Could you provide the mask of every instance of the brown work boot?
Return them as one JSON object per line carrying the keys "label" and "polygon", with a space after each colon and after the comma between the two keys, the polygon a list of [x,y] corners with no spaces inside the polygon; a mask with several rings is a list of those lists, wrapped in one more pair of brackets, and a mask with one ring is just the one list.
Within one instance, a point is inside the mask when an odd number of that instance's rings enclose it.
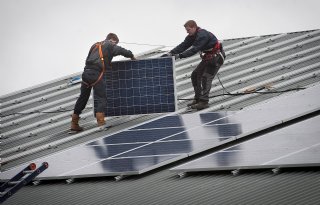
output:
{"label": "brown work boot", "polygon": [[188,108],[189,107],[198,103],[198,100],[194,99],[192,102],[187,104]]}
{"label": "brown work boot", "polygon": [[80,119],[79,115],[75,114],[72,115],[71,127],[71,131],[76,131],[78,132],[83,131],[83,128],[79,126],[79,119]]}
{"label": "brown work boot", "polygon": [[105,118],[104,120],[105,114],[102,112],[97,112],[96,115],[96,117],[98,125],[99,126],[105,125]]}
{"label": "brown work boot", "polygon": [[200,110],[205,109],[209,107],[208,102],[204,101],[200,101],[196,104],[191,106],[192,109],[195,109]]}

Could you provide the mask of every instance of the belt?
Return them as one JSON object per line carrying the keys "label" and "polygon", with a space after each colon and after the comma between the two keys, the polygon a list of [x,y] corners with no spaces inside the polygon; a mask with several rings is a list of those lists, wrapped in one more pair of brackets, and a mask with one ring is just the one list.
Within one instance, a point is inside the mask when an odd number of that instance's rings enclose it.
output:
{"label": "belt", "polygon": [[216,53],[201,53],[200,56],[202,59],[203,60],[209,60],[214,58],[218,56],[220,56],[222,58],[222,62],[224,62],[224,57],[220,51]]}

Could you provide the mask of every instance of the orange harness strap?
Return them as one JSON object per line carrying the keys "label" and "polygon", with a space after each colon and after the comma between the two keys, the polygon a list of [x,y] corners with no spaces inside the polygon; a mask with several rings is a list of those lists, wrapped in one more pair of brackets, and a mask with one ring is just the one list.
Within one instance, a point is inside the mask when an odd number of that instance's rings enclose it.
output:
{"label": "orange harness strap", "polygon": [[105,66],[104,59],[102,51],[102,47],[101,42],[97,43],[96,44],[96,48],[98,48],[100,59],[102,63],[102,72],[101,70],[100,74],[98,78],[94,83],[90,84],[86,82],[82,81],[83,83],[89,87],[93,87],[94,86],[102,79],[103,75],[104,74],[106,70]]}

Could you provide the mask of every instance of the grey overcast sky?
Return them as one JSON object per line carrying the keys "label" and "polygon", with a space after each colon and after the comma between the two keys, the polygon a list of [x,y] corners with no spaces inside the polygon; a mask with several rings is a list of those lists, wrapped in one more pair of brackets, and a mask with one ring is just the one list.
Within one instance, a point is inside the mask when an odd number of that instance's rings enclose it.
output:
{"label": "grey overcast sky", "polygon": [[114,32],[120,37],[120,46],[132,50],[135,55],[158,46],[138,46],[130,43],[175,46],[185,38],[186,34],[183,25],[186,21],[192,19],[196,21],[199,26],[213,32],[221,40],[226,39],[292,32],[316,29],[320,29],[320,0],[314,0],[168,0],[0,0],[0,26],[1,31],[0,44],[0,67],[1,83],[0,96],[27,88],[68,75],[82,71],[89,48],[93,43],[103,40],[109,32]]}

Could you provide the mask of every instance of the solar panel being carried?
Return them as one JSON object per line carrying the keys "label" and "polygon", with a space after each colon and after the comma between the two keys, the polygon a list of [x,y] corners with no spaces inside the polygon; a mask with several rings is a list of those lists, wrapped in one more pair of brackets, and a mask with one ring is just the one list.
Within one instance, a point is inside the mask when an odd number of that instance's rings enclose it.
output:
{"label": "solar panel being carried", "polygon": [[[107,116],[134,115],[139,114],[164,113],[176,111],[177,105],[175,83],[174,61],[172,57],[164,58],[147,59],[131,61],[116,61],[112,63],[112,69],[107,70],[104,77],[106,80],[106,94],[107,98],[105,114]],[[94,99],[94,104],[96,108],[96,102]]]}

